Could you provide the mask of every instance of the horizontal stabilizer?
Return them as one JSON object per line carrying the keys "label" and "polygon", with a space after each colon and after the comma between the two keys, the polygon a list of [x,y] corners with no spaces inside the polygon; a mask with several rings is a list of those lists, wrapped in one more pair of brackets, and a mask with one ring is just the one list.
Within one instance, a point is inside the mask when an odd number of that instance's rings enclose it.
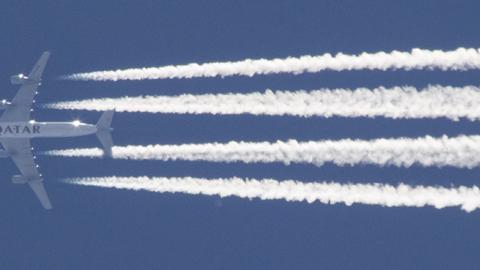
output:
{"label": "horizontal stabilizer", "polygon": [[114,112],[112,109],[111,111],[107,111],[102,114],[98,121],[96,125],[97,127],[97,137],[101,144],[104,152],[104,156],[108,157],[112,157],[112,153],[113,141],[111,134],[112,128],[111,129],[111,125],[113,118]]}
{"label": "horizontal stabilizer", "polygon": [[109,131],[98,131],[96,135],[101,144],[103,149],[103,153],[105,157],[112,157],[112,153],[113,141],[111,134]]}
{"label": "horizontal stabilizer", "polygon": [[101,116],[97,122],[96,126],[98,131],[111,131],[111,124],[113,119],[114,111],[112,110],[110,111],[105,111]]}

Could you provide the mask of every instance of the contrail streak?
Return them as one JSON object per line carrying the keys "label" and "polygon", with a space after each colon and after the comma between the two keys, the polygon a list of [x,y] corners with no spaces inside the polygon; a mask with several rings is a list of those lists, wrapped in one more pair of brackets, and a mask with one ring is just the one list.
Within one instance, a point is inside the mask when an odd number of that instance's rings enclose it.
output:
{"label": "contrail streak", "polygon": [[355,203],[388,207],[417,207],[432,206],[438,209],[457,206],[467,212],[471,212],[480,207],[480,191],[478,187],[466,187],[462,186],[455,188],[424,186],[411,186],[403,184],[395,186],[380,184],[344,184],[324,182],[318,183],[304,183],[291,180],[281,181],[270,179],[257,180],[253,179],[230,178],[210,179],[187,177],[183,178],[143,177],[112,177],[75,178],[65,180],[66,183],[87,186],[91,186],[133,190],[142,190],[163,193],[179,193],[209,195],[217,195],[221,197],[235,196],[242,198],[266,200],[280,200],[306,202],[311,203],[318,202],[326,204],[344,203],[347,207]]}
{"label": "contrail streak", "polygon": [[[442,167],[449,166],[464,168],[472,168],[480,165],[480,136],[462,136],[451,138],[445,136],[438,138],[427,136],[419,138],[380,139],[370,140],[354,140],[350,139],[300,142],[293,140],[272,142],[237,142],[233,141],[226,143],[188,144],[178,145],[116,146],[112,149],[114,158],[120,159],[143,160],[177,160],[223,162],[265,163],[280,162],[287,164],[294,163],[308,163],[320,166],[329,162],[340,166],[360,164],[389,165],[404,167],[409,167],[413,165]],[[78,157],[98,157],[102,156],[102,150],[95,148],[85,149],[72,149],[48,151],[42,154],[57,156]]]}
{"label": "contrail streak", "polygon": [[77,80],[90,80],[103,81],[161,79],[205,77],[214,77],[219,76],[223,77],[239,75],[244,76],[251,76],[263,74],[271,74],[286,73],[299,74],[307,72],[311,73],[326,70],[340,71],[345,70],[359,70],[363,69],[374,70],[402,69],[407,70],[419,69],[460,70],[476,69],[480,67],[480,50],[472,48],[459,48],[453,51],[429,50],[416,48],[408,52],[393,51],[388,53],[384,52],[370,53],[365,52],[358,55],[347,55],[340,52],[334,56],[327,54],[315,56],[290,57],[282,59],[258,59],[254,60],[250,59],[234,62],[217,62],[200,64],[194,63],[183,65],[172,65],[160,67],[138,68],[119,70],[101,71],[71,74],[63,77],[64,79]]}
{"label": "contrail streak", "polygon": [[133,112],[195,114],[242,114],[265,115],[289,115],[305,117],[317,116],[328,117],[336,116],[345,117],[374,117],[381,116],[391,118],[433,118],[444,117],[456,120],[463,117],[473,120],[480,119],[480,88],[472,86],[461,87],[439,86],[429,86],[419,91],[413,87],[396,87],[388,89],[383,87],[373,89],[359,88],[354,90],[346,89],[325,89],[310,91],[271,91],[242,94],[229,93],[225,94],[209,94],[199,95],[185,94],[177,96],[148,96],[92,99],[77,101],[70,101],[48,104],[44,107],[56,109],[77,109],[102,111],[114,109],[123,112]]}

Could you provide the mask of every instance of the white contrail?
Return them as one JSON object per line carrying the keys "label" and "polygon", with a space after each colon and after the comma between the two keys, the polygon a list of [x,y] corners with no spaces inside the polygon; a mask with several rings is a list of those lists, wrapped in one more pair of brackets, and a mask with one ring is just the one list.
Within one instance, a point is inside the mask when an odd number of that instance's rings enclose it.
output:
{"label": "white contrail", "polygon": [[458,206],[466,212],[471,212],[480,207],[480,190],[477,186],[471,187],[462,186],[455,188],[424,186],[411,186],[403,184],[396,186],[381,184],[345,184],[324,182],[318,183],[307,183],[290,180],[282,181],[267,179],[262,180],[234,178],[218,179],[208,179],[187,177],[183,178],[145,177],[114,177],[75,178],[66,180],[64,182],[79,185],[134,190],[143,190],[164,193],[184,193],[188,194],[217,195],[221,197],[235,196],[242,198],[268,200],[304,201],[309,203],[318,202],[326,204],[344,203],[347,207],[355,203],[388,207],[417,207],[432,206],[438,209],[449,207]]}
{"label": "white contrail", "polygon": [[315,56],[290,57],[282,59],[258,59],[254,60],[250,59],[234,62],[217,62],[200,64],[194,63],[183,65],[172,65],[160,67],[138,68],[80,73],[68,75],[62,78],[74,80],[89,80],[104,81],[157,79],[176,78],[211,77],[221,76],[222,77],[238,75],[251,76],[265,74],[290,73],[294,74],[319,72],[325,70],[334,70],[334,71],[367,69],[372,70],[405,69],[403,70],[422,69],[461,70],[476,69],[480,67],[480,50],[472,48],[459,48],[453,51],[429,50],[416,48],[408,52],[391,51],[393,52],[362,53],[358,55],[347,55],[340,52],[334,56],[327,54]]}
{"label": "white contrail", "polygon": [[[199,161],[260,163],[281,162],[286,164],[295,163],[308,163],[320,166],[329,162],[338,165],[373,164],[382,166],[389,165],[405,167],[409,167],[415,164],[422,166],[435,166],[439,167],[448,166],[467,168],[472,168],[480,165],[480,136],[462,136],[451,138],[445,136],[438,138],[428,136],[419,138],[380,139],[370,140],[356,140],[346,139],[335,141],[330,140],[301,142],[290,140],[285,142],[279,141],[273,143],[267,142],[239,142],[196,144],[170,145],[124,146],[116,146],[112,148],[114,158],[121,159],[144,160],[176,160]],[[45,152],[46,155],[74,157],[98,157],[102,156],[102,150],[95,148],[77,149],[55,150]]]}
{"label": "white contrail", "polygon": [[472,86],[461,87],[441,86],[429,86],[419,91],[413,87],[396,87],[388,89],[381,87],[372,90],[361,88],[353,90],[347,89],[324,89],[312,91],[271,91],[242,94],[229,93],[225,94],[207,94],[199,95],[185,94],[177,96],[148,96],[92,99],[77,101],[70,101],[48,104],[44,107],[56,109],[77,109],[101,111],[114,109],[121,112],[133,112],[195,114],[242,114],[265,115],[289,115],[307,117],[315,116],[330,117],[334,116],[347,117],[375,117],[380,116],[392,118],[433,118],[444,117],[456,120],[463,117],[473,120],[480,119],[480,88]]}

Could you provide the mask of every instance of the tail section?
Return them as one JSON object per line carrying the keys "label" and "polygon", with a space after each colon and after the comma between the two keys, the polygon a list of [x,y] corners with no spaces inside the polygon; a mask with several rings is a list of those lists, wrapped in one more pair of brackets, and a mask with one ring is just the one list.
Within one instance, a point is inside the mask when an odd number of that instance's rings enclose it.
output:
{"label": "tail section", "polygon": [[111,129],[111,125],[113,118],[114,112],[113,110],[111,111],[107,111],[102,114],[98,121],[96,125],[97,127],[97,137],[101,144],[104,152],[104,156],[108,157],[112,157],[112,153],[113,141],[111,134],[112,128]]}
{"label": "tail section", "polygon": [[111,124],[113,119],[114,111],[112,110],[110,111],[105,111],[101,116],[97,122],[96,126],[97,126],[98,131],[112,131]]}

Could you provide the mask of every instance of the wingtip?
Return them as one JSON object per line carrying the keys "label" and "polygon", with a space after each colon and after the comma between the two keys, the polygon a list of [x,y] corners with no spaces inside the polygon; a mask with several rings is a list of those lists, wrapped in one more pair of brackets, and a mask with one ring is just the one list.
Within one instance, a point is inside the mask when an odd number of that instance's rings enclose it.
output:
{"label": "wingtip", "polygon": [[41,56],[41,59],[45,59],[46,60],[50,58],[51,54],[51,52],[49,51],[44,51]]}

